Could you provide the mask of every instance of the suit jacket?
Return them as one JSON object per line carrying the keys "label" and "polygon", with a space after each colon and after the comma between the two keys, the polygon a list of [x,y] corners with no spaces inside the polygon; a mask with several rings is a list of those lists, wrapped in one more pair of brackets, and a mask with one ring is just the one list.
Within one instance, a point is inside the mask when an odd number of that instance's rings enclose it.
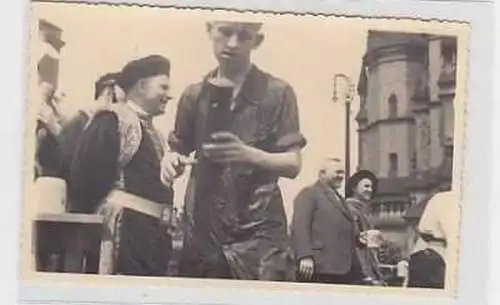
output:
{"label": "suit jacket", "polygon": [[302,190],[295,199],[292,226],[292,244],[297,260],[306,257],[313,257],[315,264],[315,273],[326,274],[345,274],[350,271],[355,252],[355,237],[356,233],[353,218],[344,200],[339,194],[318,182]]}

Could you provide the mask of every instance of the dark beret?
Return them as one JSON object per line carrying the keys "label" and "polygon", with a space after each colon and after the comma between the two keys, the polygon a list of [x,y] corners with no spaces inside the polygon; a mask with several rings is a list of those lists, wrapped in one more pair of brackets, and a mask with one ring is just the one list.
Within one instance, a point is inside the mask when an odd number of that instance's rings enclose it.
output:
{"label": "dark beret", "polygon": [[360,181],[366,178],[370,180],[371,180],[372,183],[373,195],[375,195],[377,191],[378,185],[378,180],[375,175],[375,174],[370,171],[366,170],[360,170],[346,180],[346,198],[349,198],[353,196],[353,189],[358,185]]}
{"label": "dark beret", "polygon": [[163,75],[170,76],[170,64],[169,60],[164,57],[160,55],[151,55],[146,57],[131,61],[122,69],[119,80],[118,85],[126,92],[141,79],[155,76],[159,75]]}
{"label": "dark beret", "polygon": [[104,89],[109,86],[116,84],[117,81],[119,77],[120,73],[116,72],[114,73],[108,73],[100,77],[95,83],[95,95],[94,97],[97,101],[97,99]]}

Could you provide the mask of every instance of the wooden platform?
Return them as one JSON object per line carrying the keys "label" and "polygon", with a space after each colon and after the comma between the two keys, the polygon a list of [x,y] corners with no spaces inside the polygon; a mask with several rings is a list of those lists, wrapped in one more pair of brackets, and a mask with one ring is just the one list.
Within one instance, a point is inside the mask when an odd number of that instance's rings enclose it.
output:
{"label": "wooden platform", "polygon": [[41,213],[34,218],[34,250],[36,254],[37,267],[37,271],[81,273],[98,273],[100,246],[103,230],[103,217],[98,215],[69,213],[54,214],[46,213]]}
{"label": "wooden platform", "polygon": [[35,221],[46,222],[72,223],[78,225],[92,224],[96,224],[103,225],[103,217],[99,215],[86,214],[68,213],[58,214],[40,213],[35,217]]}

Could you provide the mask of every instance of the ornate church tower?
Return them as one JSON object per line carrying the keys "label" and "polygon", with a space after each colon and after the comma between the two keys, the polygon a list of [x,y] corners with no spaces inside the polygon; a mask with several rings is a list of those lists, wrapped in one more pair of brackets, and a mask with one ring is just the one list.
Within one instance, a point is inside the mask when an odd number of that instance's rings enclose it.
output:
{"label": "ornate church tower", "polygon": [[455,85],[455,67],[456,39],[445,37],[432,37],[427,35],[371,31],[368,36],[366,53],[364,57],[358,88],[361,104],[356,119],[358,123],[359,168],[373,171],[379,177],[379,190],[373,204],[372,215],[374,223],[383,230],[392,242],[405,250],[407,239],[408,218],[418,220],[420,212],[413,212],[431,194],[439,183],[451,180],[451,158],[453,143],[453,104]]}

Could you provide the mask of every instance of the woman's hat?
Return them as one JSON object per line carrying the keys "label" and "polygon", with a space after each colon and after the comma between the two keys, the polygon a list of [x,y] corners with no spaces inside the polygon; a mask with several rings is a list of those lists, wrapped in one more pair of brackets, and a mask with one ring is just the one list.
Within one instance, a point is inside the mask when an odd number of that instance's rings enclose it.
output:
{"label": "woman's hat", "polygon": [[376,194],[378,186],[378,180],[374,173],[368,170],[360,170],[353,175],[347,179],[346,186],[346,198],[352,197],[354,195],[353,193],[353,189],[358,185],[360,181],[364,179],[368,179],[371,180],[372,184],[373,194]]}

